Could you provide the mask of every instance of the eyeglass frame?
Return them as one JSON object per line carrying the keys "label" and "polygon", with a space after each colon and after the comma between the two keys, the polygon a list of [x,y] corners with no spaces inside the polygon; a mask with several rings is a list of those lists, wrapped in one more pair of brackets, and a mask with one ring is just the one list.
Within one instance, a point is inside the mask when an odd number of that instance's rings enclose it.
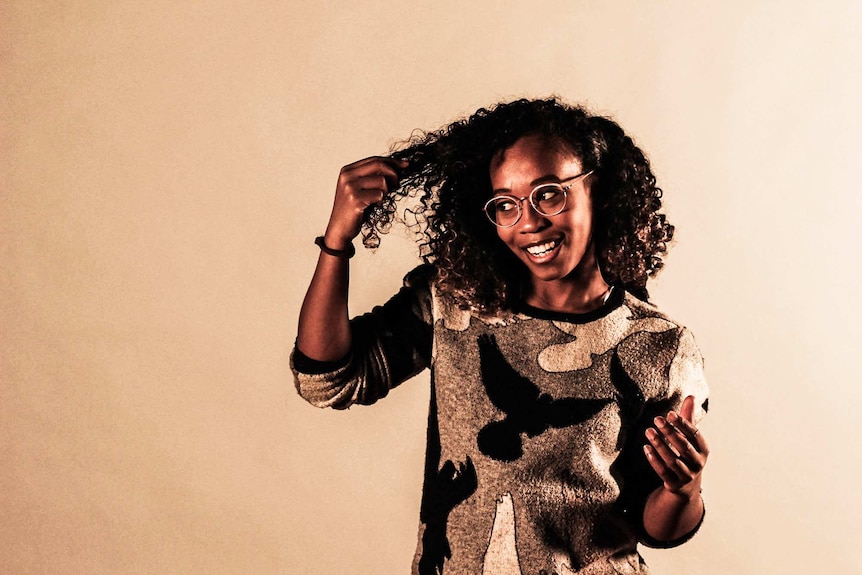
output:
{"label": "eyeglass frame", "polygon": [[[520,197],[509,194],[501,194],[492,196],[484,205],[482,209],[489,221],[497,227],[506,228],[512,227],[518,223],[523,216],[523,210],[521,206],[524,200],[528,200],[532,208],[539,214],[546,217],[551,217],[560,214],[566,209],[568,200],[568,191],[577,181],[582,180],[592,174],[594,170],[588,171],[557,182],[550,182],[536,185],[527,196]],[[534,195],[538,189],[550,186],[559,186],[564,196],[564,200],[561,208],[557,211],[553,213],[546,213],[540,210],[536,205],[534,201]],[[488,212],[488,206],[495,202],[498,198],[505,198],[514,200],[518,210],[518,215],[514,221],[510,224],[504,225],[497,223]],[[563,186],[562,182],[573,180],[567,185]]]}

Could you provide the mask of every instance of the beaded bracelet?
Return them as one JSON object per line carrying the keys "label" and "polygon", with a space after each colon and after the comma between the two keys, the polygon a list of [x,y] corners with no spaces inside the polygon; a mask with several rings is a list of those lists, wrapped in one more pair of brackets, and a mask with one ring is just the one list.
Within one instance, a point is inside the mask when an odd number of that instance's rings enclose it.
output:
{"label": "beaded bracelet", "polygon": [[325,243],[324,236],[319,236],[315,238],[314,243],[326,254],[344,259],[350,259],[356,254],[354,244],[349,243],[347,248],[343,250],[339,250],[328,247]]}

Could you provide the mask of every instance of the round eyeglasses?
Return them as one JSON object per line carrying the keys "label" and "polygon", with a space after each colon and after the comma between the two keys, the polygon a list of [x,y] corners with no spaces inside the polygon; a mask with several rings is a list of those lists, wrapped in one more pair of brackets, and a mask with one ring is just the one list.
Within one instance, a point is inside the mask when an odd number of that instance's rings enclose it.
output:
{"label": "round eyeglasses", "polygon": [[547,217],[557,215],[565,209],[567,201],[567,192],[574,184],[590,175],[594,172],[591,170],[566,179],[572,181],[565,186],[560,183],[541,184],[535,187],[528,196],[520,197],[509,195],[497,195],[488,200],[483,209],[489,220],[498,227],[512,227],[522,218],[522,202],[528,199],[533,209],[539,214]]}

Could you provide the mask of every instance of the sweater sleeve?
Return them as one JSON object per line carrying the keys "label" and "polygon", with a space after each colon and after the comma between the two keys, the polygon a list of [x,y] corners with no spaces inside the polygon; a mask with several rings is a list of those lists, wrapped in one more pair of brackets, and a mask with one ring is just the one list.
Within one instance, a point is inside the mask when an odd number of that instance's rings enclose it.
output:
{"label": "sweater sleeve", "polygon": [[668,396],[673,405],[673,409],[679,409],[683,399],[691,394],[695,399],[694,425],[698,424],[706,414],[708,407],[708,400],[709,390],[704,375],[703,358],[691,332],[687,328],[682,328],[677,351],[670,366],[668,378]]}
{"label": "sweater sleeve", "polygon": [[430,280],[432,270],[427,266],[421,266],[406,275],[402,289],[382,306],[377,306],[370,312],[350,320],[352,340],[351,349],[346,357],[334,362],[322,362],[309,358],[295,346],[290,359],[297,392],[314,406],[344,409],[354,404],[371,404],[388,394],[389,390],[430,366],[433,328]]}
{"label": "sweater sleeve", "polygon": [[703,374],[703,360],[691,334],[686,328],[678,326],[673,329],[638,339],[631,338],[618,348],[621,370],[632,382],[632,386],[641,392],[627,402],[629,407],[624,411],[624,427],[626,431],[622,451],[615,465],[615,472],[620,479],[621,491],[618,501],[619,509],[640,542],[651,547],[672,547],[682,543],[695,534],[697,528],[676,541],[660,541],[650,537],[643,527],[643,512],[647,497],[663,483],[650,465],[643,451],[646,442],[645,431],[654,424],[654,417],[664,416],[671,410],[679,410],[685,397],[692,394],[695,398],[695,423],[701,420],[707,407],[708,390]]}
{"label": "sweater sleeve", "polygon": [[[684,399],[691,394],[695,400],[694,422],[696,426],[704,417],[708,409],[708,389],[703,370],[703,358],[691,332],[686,328],[681,328],[676,352],[669,367],[667,381],[668,383],[666,393],[651,404],[647,404],[647,408],[644,413],[642,430],[651,425],[654,417],[667,414],[670,410],[679,410]],[[688,533],[672,541],[662,541],[651,538],[642,528],[640,539],[643,544],[656,548],[671,548],[683,544],[694,536],[703,522],[703,515],[699,523]],[[644,470],[655,478],[655,486],[646,495],[661,484],[653,470],[649,468]]]}

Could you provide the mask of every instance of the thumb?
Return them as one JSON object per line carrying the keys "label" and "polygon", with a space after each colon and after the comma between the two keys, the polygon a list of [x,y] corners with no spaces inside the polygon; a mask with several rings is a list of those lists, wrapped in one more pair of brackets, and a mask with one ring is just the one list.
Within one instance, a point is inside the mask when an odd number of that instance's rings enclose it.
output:
{"label": "thumb", "polygon": [[693,419],[695,403],[694,396],[688,395],[684,400],[680,409],[680,416],[689,422],[693,424]]}

